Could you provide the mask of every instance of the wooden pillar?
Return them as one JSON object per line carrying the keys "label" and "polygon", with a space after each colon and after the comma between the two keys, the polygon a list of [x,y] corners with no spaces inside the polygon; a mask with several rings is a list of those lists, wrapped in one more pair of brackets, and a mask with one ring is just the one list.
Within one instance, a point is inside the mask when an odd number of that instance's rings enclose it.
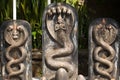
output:
{"label": "wooden pillar", "polygon": [[77,39],[77,32],[78,22],[77,17],[78,17],[76,12],[74,8],[67,4],[63,3],[54,3],[50,5],[49,5],[46,9],[43,16],[43,38],[42,42],[43,48],[43,76],[47,78],[45,79],[51,80],[55,80],[55,78],[60,80],[64,79],[71,80],[76,80],[78,75],[78,60]]}
{"label": "wooden pillar", "polygon": [[1,50],[2,69],[2,76],[3,80],[32,80],[32,76],[31,59],[31,46],[32,48],[31,41],[31,37],[30,24],[27,22],[23,20],[11,20],[7,21],[3,22],[3,23],[0,28],[0,35],[1,37],[0,38],[2,47],[1,45],[2,52]]}
{"label": "wooden pillar", "polygon": [[119,27],[117,23],[117,22],[112,19],[108,18],[100,18],[95,20],[90,24],[89,31],[89,78],[87,79],[92,80],[119,80],[118,72],[119,72],[118,66],[119,58]]}

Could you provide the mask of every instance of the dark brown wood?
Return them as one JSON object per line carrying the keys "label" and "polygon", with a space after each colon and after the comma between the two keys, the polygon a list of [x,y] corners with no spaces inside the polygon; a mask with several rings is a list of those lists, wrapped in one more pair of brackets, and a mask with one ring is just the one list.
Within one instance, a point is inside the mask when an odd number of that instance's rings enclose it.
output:
{"label": "dark brown wood", "polygon": [[46,9],[44,13],[43,20],[43,76],[47,78],[49,80],[64,80],[62,79],[71,80],[76,80],[78,76],[78,61],[77,40],[77,29],[78,25],[77,14],[74,8],[67,4],[63,3],[54,3],[50,5],[46,8]]}

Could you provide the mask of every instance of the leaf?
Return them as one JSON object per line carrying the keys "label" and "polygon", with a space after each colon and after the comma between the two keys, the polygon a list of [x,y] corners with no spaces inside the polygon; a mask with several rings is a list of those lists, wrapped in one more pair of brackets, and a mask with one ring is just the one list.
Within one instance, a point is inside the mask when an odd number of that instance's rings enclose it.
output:
{"label": "leaf", "polygon": [[33,39],[36,39],[36,31],[33,31],[32,33]]}

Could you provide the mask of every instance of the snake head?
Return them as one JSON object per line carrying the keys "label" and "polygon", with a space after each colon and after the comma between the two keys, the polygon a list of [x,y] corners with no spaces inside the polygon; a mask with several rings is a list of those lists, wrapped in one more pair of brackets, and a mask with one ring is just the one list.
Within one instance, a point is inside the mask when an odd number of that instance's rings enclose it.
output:
{"label": "snake head", "polygon": [[116,37],[116,36],[118,32],[114,25],[110,24],[106,23],[108,22],[103,21],[102,24],[100,23],[94,27],[94,36],[97,41],[101,40],[109,44],[111,44],[115,41]]}
{"label": "snake head", "polygon": [[61,15],[59,15],[56,23],[55,24],[54,29],[55,27],[55,31],[62,30],[66,31],[66,25],[64,20]]}
{"label": "snake head", "polygon": [[21,32],[24,30],[20,27],[23,25],[12,24],[14,25],[9,25],[7,29],[8,33],[9,31],[10,37],[14,40],[18,40],[20,38],[21,34]]}
{"label": "snake head", "polygon": [[62,45],[63,45],[63,41],[64,43],[66,39],[66,37],[71,37],[72,32],[75,24],[75,16],[76,16],[74,12],[73,12],[71,7],[69,5],[60,3],[58,3],[54,5],[47,9],[46,14],[45,12],[46,16],[46,21],[45,19],[46,28],[48,32],[52,39],[56,41],[58,43]]}
{"label": "snake head", "polygon": [[13,40],[17,40],[18,39],[20,34],[19,33],[19,29],[18,29],[16,24],[12,25],[9,25],[7,29],[8,32],[10,33]]}

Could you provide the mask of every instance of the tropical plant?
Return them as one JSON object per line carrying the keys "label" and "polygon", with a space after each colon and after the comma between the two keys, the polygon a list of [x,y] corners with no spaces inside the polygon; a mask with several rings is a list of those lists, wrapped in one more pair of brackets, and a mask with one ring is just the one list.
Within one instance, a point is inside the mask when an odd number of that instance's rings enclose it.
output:
{"label": "tropical plant", "polygon": [[[34,0],[28,0],[30,1],[26,0],[17,0],[17,19],[22,19],[28,21],[30,23],[32,31],[32,47],[35,49],[40,49],[42,45],[42,18],[43,12],[47,4],[47,1],[45,0],[46,1]],[[12,10],[13,12],[12,5],[13,1],[11,0],[1,0],[0,5],[0,12],[1,10],[0,15],[0,23],[2,24],[3,21],[7,20],[12,19]]]}
{"label": "tropical plant", "polygon": [[[22,19],[26,20],[31,24],[32,34],[32,42],[33,46],[31,46],[35,49],[40,49],[42,45],[42,18],[43,12],[45,8],[47,5],[47,0],[42,1],[38,0],[17,0],[17,19]],[[79,22],[79,41],[80,45],[79,43],[79,48],[87,48],[87,41],[88,37],[87,39],[88,29],[89,19],[90,19],[88,15],[87,9],[88,9],[86,5],[85,3],[84,5],[84,1],[86,0],[51,0],[52,4],[54,2],[62,2],[67,3],[71,5],[76,8],[77,12],[78,10]],[[6,20],[11,19],[12,19],[12,0],[1,0],[0,7],[1,5],[0,9],[1,13],[0,11],[0,23],[1,23]],[[85,38],[86,42],[86,44],[82,44],[81,42],[83,42]]]}
{"label": "tropical plant", "polygon": [[10,0],[1,0],[0,5],[0,23],[1,25],[3,21],[8,20],[12,18],[12,7],[11,9],[12,5],[12,1]]}
{"label": "tropical plant", "polygon": [[[79,3],[82,5],[79,5],[78,9],[79,23],[79,28],[78,26],[79,32],[79,37],[78,35],[79,39],[79,43],[78,41],[79,45],[79,48],[82,49],[87,49],[88,47],[88,32],[90,20],[91,19],[89,15],[88,14],[88,9],[85,2],[83,3]],[[84,42],[84,43],[83,44],[83,42]]]}
{"label": "tropical plant", "polygon": [[48,2],[37,0],[28,0],[30,1],[24,0],[18,0],[17,11],[18,9],[18,15],[21,15],[19,16],[18,17],[18,18],[27,20],[31,25],[32,27],[32,37],[33,49],[41,49],[42,43],[42,18],[43,12],[47,3]]}
{"label": "tropical plant", "polygon": [[79,30],[78,39],[78,44],[79,42],[78,48],[81,49],[87,49],[88,47],[88,28],[90,20],[90,18],[88,14],[88,9],[86,5],[86,1],[85,3],[86,0],[66,0],[66,4],[67,3],[71,5],[77,10],[78,14],[79,21],[78,26],[78,32]]}

